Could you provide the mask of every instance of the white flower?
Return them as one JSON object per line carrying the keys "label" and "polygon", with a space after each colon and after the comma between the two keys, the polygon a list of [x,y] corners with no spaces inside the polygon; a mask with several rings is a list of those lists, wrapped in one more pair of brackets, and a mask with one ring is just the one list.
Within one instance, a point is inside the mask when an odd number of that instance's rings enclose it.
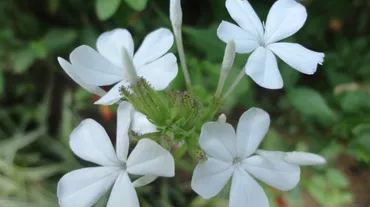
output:
{"label": "white flower", "polygon": [[277,65],[276,55],[293,68],[305,74],[311,74],[315,73],[317,69],[317,65],[323,63],[324,54],[312,51],[296,43],[276,43],[294,34],[304,25],[307,15],[305,7],[294,0],[280,0],[276,1],[269,12],[266,23],[264,26],[255,12],[247,0],[226,0],[226,6],[231,16],[239,26],[229,22],[223,21],[220,25],[217,32],[218,37],[226,43],[234,39],[236,46],[236,51],[243,54],[253,52],[250,57],[245,67],[246,73],[260,86],[271,89],[283,88],[283,81]]}
{"label": "white flower", "polygon": [[[254,177],[275,188],[284,191],[290,190],[298,184],[300,177],[300,168],[298,165],[302,163],[309,164],[322,164],[325,159],[317,155],[306,153],[300,153],[297,157],[295,152],[291,153],[277,152],[269,152],[256,149],[263,139],[268,130],[270,122],[269,114],[262,110],[257,108],[252,108],[243,114],[239,121],[236,132],[230,124],[217,122],[209,122],[203,125],[201,132],[199,143],[201,147],[208,155],[208,159],[202,163],[198,164],[194,171],[191,185],[194,191],[203,197],[208,199],[217,195],[232,176],[229,207],[243,207],[247,206],[256,207],[268,207],[269,205],[267,197],[262,188],[255,180]],[[257,153],[257,155],[252,154]]]}
{"label": "white flower", "polygon": [[[130,129],[136,133],[141,135],[144,134],[149,133],[156,132],[156,126],[151,123],[144,114],[134,110],[131,106],[130,108],[131,112],[131,124]],[[57,58],[60,64],[67,74],[77,83],[83,88],[88,91],[96,95],[100,96],[104,96],[106,93],[104,90],[97,86],[95,86],[89,85],[82,81],[76,73],[76,70],[73,65],[61,58]],[[127,102],[126,104],[131,104]]]}
{"label": "white flower", "polygon": [[77,69],[67,61],[62,58],[58,57],[58,61],[61,66],[64,70],[72,79],[73,80],[83,88],[91,93],[92,93],[99,96],[103,96],[107,93],[104,90],[97,86],[87,84],[80,78],[77,72]]}
{"label": "white flower", "polygon": [[[58,184],[58,188],[57,193],[60,206],[65,207],[87,207],[92,206],[113,186],[107,206],[110,207],[119,207],[123,205],[129,207],[138,207],[139,203],[135,188],[145,185],[155,180],[158,176],[169,177],[174,176],[174,160],[171,154],[155,142],[149,139],[141,139],[128,158],[129,144],[128,132],[131,120],[129,114],[131,110],[129,104],[124,102],[120,104],[118,110],[117,131],[116,154],[106,132],[101,125],[91,119],[84,120],[72,133],[70,137],[70,145],[73,152],[82,159],[101,165],[101,167],[93,167],[85,168],[73,171],[62,177]],[[127,173],[143,176],[132,183]]]}
{"label": "white flower", "polygon": [[118,83],[95,104],[99,104],[109,105],[118,101],[122,96],[119,90],[122,86],[129,86],[130,83],[127,77],[123,55],[123,48],[125,48],[129,56],[131,57],[138,76],[146,79],[156,91],[165,89],[176,76],[178,71],[176,57],[171,53],[167,53],[172,46],[174,39],[170,30],[161,28],[152,32],[145,37],[142,44],[134,55],[134,43],[131,34],[125,29],[117,29],[101,34],[97,41],[97,48],[98,52],[88,46],[84,45],[77,48],[70,54],[70,60],[71,64],[61,58],[58,59],[64,70],[78,83],[86,89],[84,86],[101,86]]}

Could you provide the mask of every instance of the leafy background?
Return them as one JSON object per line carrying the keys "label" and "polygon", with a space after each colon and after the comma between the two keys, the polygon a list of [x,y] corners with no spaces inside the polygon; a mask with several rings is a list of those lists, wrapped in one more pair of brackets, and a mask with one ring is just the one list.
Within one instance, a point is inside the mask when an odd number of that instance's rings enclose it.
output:
{"label": "leafy background", "polygon": [[[1,0],[0,8],[0,207],[57,206],[56,183],[65,172],[87,165],[73,155],[68,146],[68,134],[84,118],[95,118],[114,134],[115,128],[115,108],[92,105],[97,98],[77,86],[62,70],[56,62],[57,55],[66,58],[75,47],[86,44],[94,47],[97,36],[101,33],[117,27],[127,28],[133,33],[136,43],[140,42],[147,33],[159,27],[170,27],[168,15],[168,0],[9,0]],[[264,185],[272,207],[305,206],[339,207],[343,206],[370,207],[370,92],[370,0],[302,0],[309,14],[306,24],[298,33],[285,41],[298,42],[311,49],[326,52],[325,62],[313,77],[300,74],[285,64],[279,64],[286,86],[281,90],[268,90],[260,88],[248,78],[244,78],[232,95],[223,110],[228,116],[230,122],[235,124],[242,112],[252,106],[262,107],[271,114],[273,126],[263,144],[262,148],[282,151],[295,150],[309,151],[322,154],[329,160],[328,166],[303,168],[301,185],[289,192],[278,192]],[[185,45],[191,76],[196,85],[196,94],[200,97],[214,92],[225,45],[216,37],[216,29],[221,20],[231,20],[224,6],[224,0],[183,0]],[[222,191],[216,199],[204,200],[192,193],[189,182],[194,164],[191,160],[183,159],[177,162],[177,176],[172,179],[159,179],[152,185],[138,189],[143,207],[152,206],[227,207],[227,193]],[[261,18],[265,18],[274,0],[249,0]],[[229,83],[233,80],[246,62],[247,56],[238,55]],[[180,73],[172,87],[180,90],[185,87]],[[104,206],[105,196],[96,206]]]}

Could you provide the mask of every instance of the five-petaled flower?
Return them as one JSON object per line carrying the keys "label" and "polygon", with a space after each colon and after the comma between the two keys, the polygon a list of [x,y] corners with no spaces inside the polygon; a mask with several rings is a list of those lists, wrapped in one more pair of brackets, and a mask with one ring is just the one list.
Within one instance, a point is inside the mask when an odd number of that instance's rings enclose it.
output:
{"label": "five-petaled flower", "polygon": [[294,0],[280,0],[276,1],[269,12],[265,26],[261,21],[247,0],[226,0],[226,6],[230,15],[239,26],[229,22],[223,21],[220,25],[217,32],[218,37],[226,43],[232,40],[236,43],[236,52],[244,54],[254,51],[250,56],[245,67],[245,72],[259,85],[265,88],[272,89],[278,89],[283,87],[283,80],[278,68],[277,61],[274,55],[276,55],[293,68],[305,74],[311,74],[315,73],[317,69],[317,65],[323,63],[324,54],[312,51],[303,47],[299,44],[293,43],[276,43],[294,34],[304,25],[307,17],[307,13],[305,7]]}
{"label": "five-petaled flower", "polygon": [[[107,204],[108,207],[119,207],[123,205],[129,207],[139,207],[139,203],[135,188],[145,185],[155,180],[158,176],[169,177],[174,176],[174,160],[171,154],[155,142],[149,139],[141,139],[128,157],[129,145],[129,141],[128,132],[130,127],[131,121],[132,106],[126,102],[119,104],[117,123],[117,130],[116,153],[106,132],[101,125],[91,119],[86,119],[71,133],[70,140],[70,145],[73,152],[82,159],[101,165],[101,167],[93,167],[85,168],[73,171],[62,177],[58,184],[58,188],[57,193],[60,206],[65,207],[88,206],[92,206],[114,185]],[[143,176],[132,183],[127,173]]]}
{"label": "five-petaled flower", "polygon": [[208,155],[208,159],[202,163],[198,164],[194,171],[191,185],[194,191],[205,198],[210,198],[217,195],[232,177],[229,206],[232,207],[243,207],[247,206],[258,207],[268,207],[269,203],[267,197],[262,188],[252,177],[252,176],[277,189],[284,191],[290,190],[298,184],[300,177],[300,169],[299,165],[309,165],[324,164],[326,161],[321,156],[309,153],[299,152],[289,152],[287,153],[274,151],[270,152],[257,149],[268,130],[270,122],[269,115],[263,110],[256,108],[252,108],[243,114],[240,119],[238,124],[236,134],[231,124],[216,122],[209,122],[203,125],[199,141],[200,146]]}
{"label": "five-petaled flower", "polygon": [[[155,90],[164,90],[176,76],[178,71],[177,58],[171,53],[167,53],[173,44],[174,38],[171,32],[167,29],[162,28],[149,33],[144,39],[142,44],[134,55],[134,43],[131,34],[125,29],[117,29],[101,34],[97,41],[97,48],[98,52],[88,46],[84,45],[77,48],[70,54],[70,60],[71,64],[62,58],[58,58],[60,64],[67,74],[79,84],[87,90],[93,93],[103,96],[96,104],[110,105],[115,103],[123,97],[120,92],[120,88],[129,86],[130,82],[127,76],[127,68],[123,68],[127,65],[123,62],[123,49],[125,49],[132,61],[138,76],[145,78]],[[112,85],[116,84],[106,95],[98,86]]]}

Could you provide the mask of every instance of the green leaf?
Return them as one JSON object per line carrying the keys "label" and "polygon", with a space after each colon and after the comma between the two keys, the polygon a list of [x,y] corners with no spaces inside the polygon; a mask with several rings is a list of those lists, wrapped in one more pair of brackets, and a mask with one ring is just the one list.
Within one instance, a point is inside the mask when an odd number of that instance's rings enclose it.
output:
{"label": "green leaf", "polygon": [[27,48],[21,50],[15,53],[13,57],[13,64],[14,72],[19,74],[23,73],[32,66],[32,64],[36,61],[37,57],[37,56],[34,51],[30,48],[27,47]]}
{"label": "green leaf", "polygon": [[126,3],[133,9],[137,11],[143,11],[146,7],[148,0],[125,0]]}
{"label": "green leaf", "polygon": [[2,94],[4,89],[5,83],[4,74],[3,70],[0,70],[0,96]]}
{"label": "green leaf", "polygon": [[270,129],[267,134],[265,139],[264,140],[262,144],[263,144],[263,149],[268,150],[276,150],[277,148],[280,149],[284,149],[285,146],[286,148],[286,144],[280,135],[274,128],[270,128]]}
{"label": "green leaf", "polygon": [[348,92],[342,95],[344,96],[341,97],[340,104],[340,105],[344,112],[361,113],[365,110],[369,110],[370,108],[370,96],[367,92],[359,91],[351,91],[353,92]]}
{"label": "green leaf", "polygon": [[197,49],[204,54],[209,61],[221,61],[224,54],[224,51],[226,44],[219,40],[217,36],[217,29],[218,25],[213,25],[208,28],[205,29],[201,28],[183,27],[183,30],[186,35],[190,37],[190,40]]}
{"label": "green leaf", "polygon": [[9,178],[5,176],[1,176],[0,174],[0,196],[6,194],[11,193],[17,190],[18,188],[17,183],[12,180]]}
{"label": "green leaf", "polygon": [[297,88],[295,89],[289,90],[287,95],[290,102],[293,106],[295,108],[301,112],[303,114],[307,116],[315,118],[319,121],[325,122],[329,122],[333,121],[334,117],[334,114],[328,105],[326,101],[321,95],[321,94],[316,91],[312,89],[306,88]]}
{"label": "green leaf", "polygon": [[61,50],[61,48],[65,48],[67,46],[71,45],[77,38],[77,34],[76,30],[68,29],[62,29],[56,28],[48,31],[44,37],[42,38],[41,42],[49,52],[57,52]]}
{"label": "green leaf", "polygon": [[121,0],[96,0],[95,7],[97,14],[98,18],[103,21],[108,19],[113,16],[119,7]]}
{"label": "green leaf", "polygon": [[349,182],[345,175],[340,171],[337,169],[332,168],[327,170],[327,177],[329,182],[339,188],[346,188],[349,184]]}

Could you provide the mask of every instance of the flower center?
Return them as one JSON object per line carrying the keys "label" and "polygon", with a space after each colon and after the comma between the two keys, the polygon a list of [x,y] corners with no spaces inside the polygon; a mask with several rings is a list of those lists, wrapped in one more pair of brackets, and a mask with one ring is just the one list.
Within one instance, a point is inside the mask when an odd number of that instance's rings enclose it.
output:
{"label": "flower center", "polygon": [[237,165],[241,164],[241,160],[242,161],[240,157],[236,157],[234,158],[232,163],[234,164],[232,165]]}
{"label": "flower center", "polygon": [[122,169],[125,170],[127,169],[127,165],[124,161],[121,166]]}

